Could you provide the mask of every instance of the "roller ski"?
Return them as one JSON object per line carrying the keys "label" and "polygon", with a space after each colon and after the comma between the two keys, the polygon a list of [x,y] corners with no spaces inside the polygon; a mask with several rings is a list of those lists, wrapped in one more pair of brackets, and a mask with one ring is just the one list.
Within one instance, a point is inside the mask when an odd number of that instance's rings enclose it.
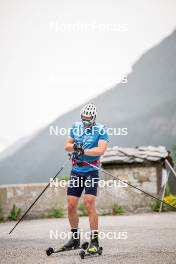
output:
{"label": "roller ski", "polygon": [[46,255],[49,256],[54,253],[57,253],[67,251],[73,250],[80,249],[80,240],[79,238],[75,239],[76,238],[71,237],[69,241],[64,245],[58,249],[56,250],[55,250],[51,247],[49,247],[46,251]]}
{"label": "roller ski", "polygon": [[90,242],[90,244],[87,242],[85,242],[82,246],[80,251],[79,254],[82,260],[83,259],[84,259],[85,256],[92,256],[98,254],[98,255],[102,255],[103,248],[99,246],[99,244],[97,240],[94,240]]}

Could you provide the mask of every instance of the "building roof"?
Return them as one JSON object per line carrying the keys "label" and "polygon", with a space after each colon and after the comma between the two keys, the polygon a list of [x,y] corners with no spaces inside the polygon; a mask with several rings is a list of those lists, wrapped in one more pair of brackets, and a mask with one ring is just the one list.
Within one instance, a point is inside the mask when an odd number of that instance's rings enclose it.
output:
{"label": "building roof", "polygon": [[101,159],[101,161],[103,165],[111,163],[123,164],[124,163],[145,163],[143,162],[150,161],[155,162],[167,157],[168,153],[165,147],[163,146],[154,147],[152,146],[143,146],[134,148],[122,147],[115,146],[111,148],[108,148],[104,155]]}

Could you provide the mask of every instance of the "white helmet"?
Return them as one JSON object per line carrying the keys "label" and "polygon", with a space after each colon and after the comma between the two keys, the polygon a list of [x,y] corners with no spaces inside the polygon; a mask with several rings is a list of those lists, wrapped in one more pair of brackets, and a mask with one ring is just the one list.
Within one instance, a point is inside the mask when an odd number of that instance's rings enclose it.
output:
{"label": "white helmet", "polygon": [[97,109],[95,105],[91,103],[87,104],[81,109],[81,120],[83,116],[84,117],[90,117],[91,115],[92,119],[91,120],[92,124],[93,124],[96,118],[97,114]]}

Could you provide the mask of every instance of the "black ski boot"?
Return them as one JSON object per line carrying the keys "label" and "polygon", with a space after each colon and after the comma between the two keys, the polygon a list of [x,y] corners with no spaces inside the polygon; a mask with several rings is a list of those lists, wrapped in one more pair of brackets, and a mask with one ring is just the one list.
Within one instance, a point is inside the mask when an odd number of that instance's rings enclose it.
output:
{"label": "black ski boot", "polygon": [[72,236],[68,241],[63,247],[66,251],[67,250],[76,249],[80,247],[80,235],[78,230],[76,229],[72,229],[71,232],[72,232]]}
{"label": "black ski boot", "polygon": [[66,250],[76,249],[80,247],[80,238],[75,238],[71,237],[66,244],[64,244],[63,248]]}

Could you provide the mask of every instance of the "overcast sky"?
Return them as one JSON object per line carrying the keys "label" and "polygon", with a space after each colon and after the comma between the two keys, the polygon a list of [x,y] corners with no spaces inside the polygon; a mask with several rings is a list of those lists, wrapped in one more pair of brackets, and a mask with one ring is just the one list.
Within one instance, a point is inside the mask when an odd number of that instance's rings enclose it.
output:
{"label": "overcast sky", "polygon": [[38,130],[62,114],[101,92],[114,86],[126,74],[131,70],[131,66],[139,57],[144,52],[158,43],[176,28],[176,0],[170,0],[94,0],[90,1],[78,0],[57,0],[53,1],[39,0],[22,1],[18,0],[0,0],[0,7],[0,124],[0,150],[4,149],[17,140]]}

